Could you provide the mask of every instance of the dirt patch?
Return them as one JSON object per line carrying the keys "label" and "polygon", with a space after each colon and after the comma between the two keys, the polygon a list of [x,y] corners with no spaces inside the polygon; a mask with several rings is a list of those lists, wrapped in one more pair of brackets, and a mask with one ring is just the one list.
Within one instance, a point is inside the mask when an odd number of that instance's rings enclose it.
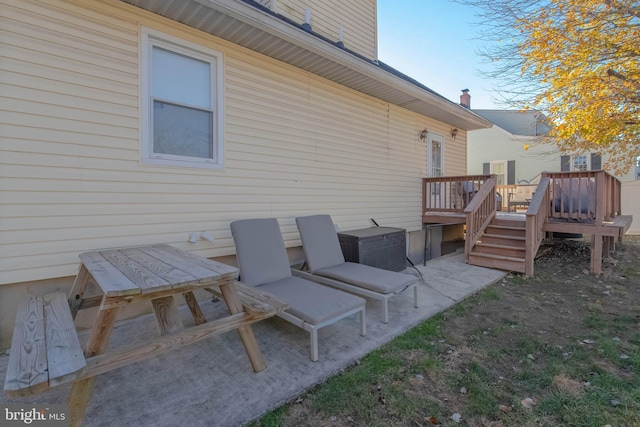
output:
{"label": "dirt patch", "polygon": [[553,382],[554,386],[561,392],[568,393],[574,395],[579,395],[583,394],[586,386],[585,383],[571,378],[564,374],[561,374],[554,377]]}

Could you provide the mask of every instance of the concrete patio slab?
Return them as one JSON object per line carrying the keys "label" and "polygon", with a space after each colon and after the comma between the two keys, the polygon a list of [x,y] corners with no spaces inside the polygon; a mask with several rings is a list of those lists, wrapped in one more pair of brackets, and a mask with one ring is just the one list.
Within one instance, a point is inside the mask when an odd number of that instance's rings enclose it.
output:
{"label": "concrete patio slab", "polygon": [[[504,277],[505,272],[465,264],[463,253],[442,256],[418,267],[426,282],[419,285],[420,308],[413,308],[412,291],[391,299],[389,306],[389,324],[382,324],[382,311],[380,302],[367,300],[367,335],[361,338],[356,315],[319,330],[319,362],[312,362],[309,357],[309,335],[277,317],[253,325],[253,330],[268,367],[260,373],[253,372],[237,333],[232,332],[127,366],[96,377],[95,389],[87,410],[84,426],[176,426],[180,425],[203,426],[236,426],[241,425],[290,400],[307,389],[322,382],[360,358],[425,320]],[[116,324],[109,346],[118,347],[157,333],[153,317],[149,315]],[[1,403],[65,403],[71,387],[67,384],[42,394],[18,400],[10,400],[0,396]],[[223,303],[208,301],[202,304],[203,311],[209,319],[227,313]],[[0,356],[0,373],[4,379],[8,360],[7,354]],[[193,324],[188,310],[183,306],[181,312],[185,324]],[[407,273],[417,274],[414,269],[407,269]]]}

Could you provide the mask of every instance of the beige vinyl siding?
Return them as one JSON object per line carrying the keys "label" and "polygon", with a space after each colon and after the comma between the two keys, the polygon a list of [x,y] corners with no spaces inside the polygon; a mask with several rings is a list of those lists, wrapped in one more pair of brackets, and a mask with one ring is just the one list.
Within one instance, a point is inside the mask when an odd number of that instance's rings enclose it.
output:
{"label": "beige vinyl siding", "polygon": [[[369,218],[375,218],[380,224],[420,231],[421,179],[426,172],[424,143],[416,137],[424,126],[446,136],[446,173],[461,174],[459,155],[464,152],[464,140],[450,141],[450,126],[374,99],[303,71],[123,3],[40,1],[0,2],[3,11],[2,24],[0,127],[0,284],[6,284],[74,275],[79,264],[78,253],[102,248],[167,242],[207,257],[225,256],[235,253],[228,225],[235,219],[257,217],[278,217],[288,246],[299,246],[294,216],[327,212],[343,230],[370,226]],[[225,169],[218,170],[140,165],[138,78],[139,31],[142,25],[223,52],[225,68]],[[206,230],[217,238],[214,242],[187,243],[189,232]]]}
{"label": "beige vinyl siding", "polygon": [[339,31],[341,24],[343,27],[343,40],[345,47],[350,49],[370,59],[377,59],[377,27],[376,0],[338,1],[316,0],[272,0],[271,9],[299,24],[305,23],[305,14],[307,10],[311,10],[310,23],[313,31],[335,42],[339,41]]}

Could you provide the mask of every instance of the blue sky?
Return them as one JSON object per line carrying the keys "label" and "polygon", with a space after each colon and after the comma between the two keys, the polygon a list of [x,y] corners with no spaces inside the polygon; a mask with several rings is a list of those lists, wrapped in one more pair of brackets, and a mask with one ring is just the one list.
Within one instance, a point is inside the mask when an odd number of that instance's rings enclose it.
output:
{"label": "blue sky", "polygon": [[477,75],[479,70],[487,67],[477,53],[478,47],[483,46],[484,42],[477,40],[478,28],[475,24],[478,20],[471,8],[445,0],[378,0],[378,57],[382,61],[415,79],[441,95],[457,103],[462,89],[466,88],[470,90],[472,108],[481,109],[502,108],[490,98],[495,83]]}

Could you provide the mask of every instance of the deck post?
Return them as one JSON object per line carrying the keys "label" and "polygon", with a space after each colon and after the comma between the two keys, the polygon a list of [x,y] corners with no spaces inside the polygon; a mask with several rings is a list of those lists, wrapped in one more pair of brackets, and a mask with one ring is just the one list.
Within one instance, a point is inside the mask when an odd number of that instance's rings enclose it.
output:
{"label": "deck post", "polygon": [[592,248],[591,252],[590,269],[591,274],[596,275],[600,275],[602,272],[603,239],[604,236],[600,235],[591,235],[591,244]]}

